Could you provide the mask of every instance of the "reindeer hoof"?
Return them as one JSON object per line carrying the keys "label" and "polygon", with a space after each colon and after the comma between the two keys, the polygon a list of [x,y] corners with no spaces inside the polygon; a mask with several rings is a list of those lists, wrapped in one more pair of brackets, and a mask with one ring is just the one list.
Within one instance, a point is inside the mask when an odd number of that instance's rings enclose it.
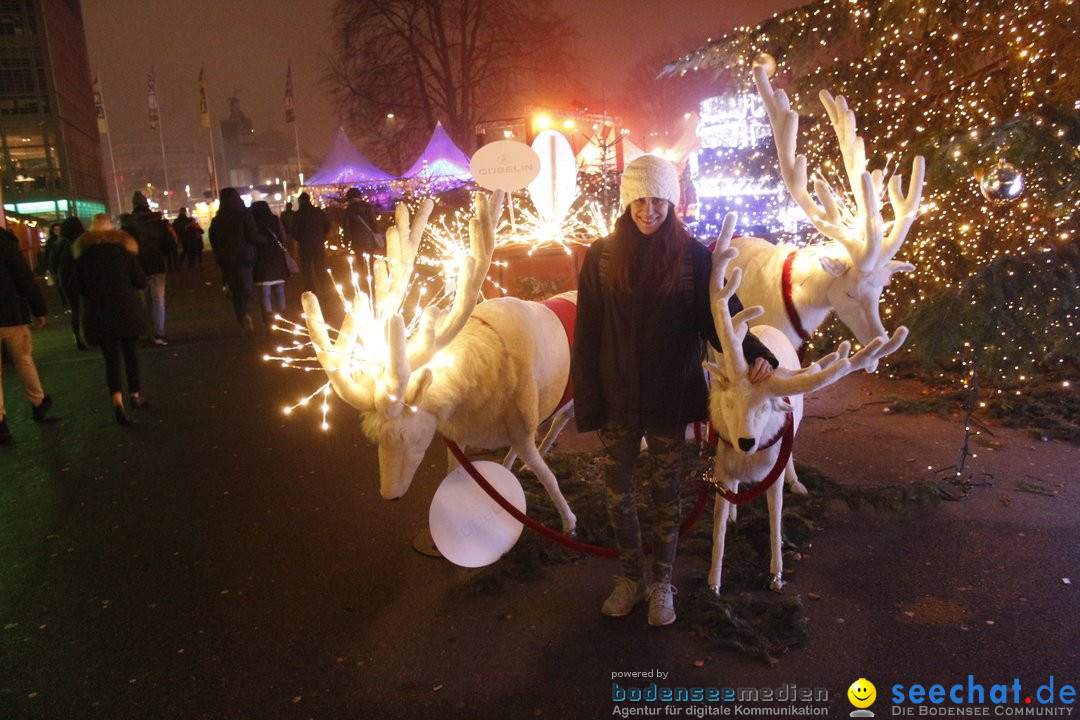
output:
{"label": "reindeer hoof", "polygon": [[778,593],[783,593],[784,583],[780,574],[773,576],[769,586],[771,591]]}
{"label": "reindeer hoof", "polygon": [[718,596],[720,595],[720,585],[712,585],[708,585],[708,589],[713,595]]}

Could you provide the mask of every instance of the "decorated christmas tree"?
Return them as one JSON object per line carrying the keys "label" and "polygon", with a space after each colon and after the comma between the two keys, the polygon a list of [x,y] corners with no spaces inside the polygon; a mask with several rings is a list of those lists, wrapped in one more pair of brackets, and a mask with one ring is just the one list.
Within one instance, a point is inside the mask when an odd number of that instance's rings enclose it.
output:
{"label": "decorated christmas tree", "polygon": [[[741,28],[671,63],[666,72],[715,71],[741,92],[754,93],[750,72],[754,62],[777,63],[773,84],[786,90],[801,118],[798,152],[808,155],[808,164],[835,189],[845,189],[835,137],[816,94],[823,88],[845,96],[854,110],[873,165],[906,174],[915,154],[927,158],[927,177],[920,217],[898,257],[916,264],[916,273],[895,276],[882,301],[886,325],[911,324],[910,352],[941,372],[978,369],[996,394],[1015,393],[1035,377],[1075,395],[1068,378],[1076,375],[1080,346],[1077,329],[1080,203],[1080,53],[1074,31],[1080,24],[1080,4],[1070,0],[882,0],[818,0],[749,28]],[[760,152],[732,154],[731,174],[776,176],[776,171],[761,165],[776,161]]]}

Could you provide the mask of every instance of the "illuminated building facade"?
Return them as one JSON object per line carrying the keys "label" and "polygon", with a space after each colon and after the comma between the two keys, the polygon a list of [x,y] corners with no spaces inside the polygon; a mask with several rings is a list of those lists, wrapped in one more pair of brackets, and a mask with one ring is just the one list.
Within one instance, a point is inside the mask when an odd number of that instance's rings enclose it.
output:
{"label": "illuminated building facade", "polygon": [[0,157],[4,211],[54,221],[76,214],[87,221],[93,214],[107,211],[107,196],[87,48],[79,0],[0,0]]}

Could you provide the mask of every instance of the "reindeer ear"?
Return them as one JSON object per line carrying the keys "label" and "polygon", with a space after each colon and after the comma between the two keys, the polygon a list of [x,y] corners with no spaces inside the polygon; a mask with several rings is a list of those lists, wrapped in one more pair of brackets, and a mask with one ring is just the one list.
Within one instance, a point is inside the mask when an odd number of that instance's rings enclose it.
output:
{"label": "reindeer ear", "polygon": [[721,387],[725,387],[731,383],[725,371],[722,366],[710,361],[706,361],[701,364],[715,382]]}
{"label": "reindeer ear", "polygon": [[892,260],[885,264],[885,269],[889,276],[898,272],[914,272],[916,268],[913,264],[906,262]]}
{"label": "reindeer ear", "polygon": [[432,373],[429,367],[424,367],[410,383],[410,386],[406,393],[405,401],[408,406],[414,408],[422,403],[432,382]]}
{"label": "reindeer ear", "polygon": [[795,409],[789,402],[780,397],[771,398],[774,409],[780,412],[791,412]]}
{"label": "reindeer ear", "polygon": [[846,272],[849,266],[846,262],[827,256],[820,258],[820,263],[825,272],[834,277],[840,277]]}

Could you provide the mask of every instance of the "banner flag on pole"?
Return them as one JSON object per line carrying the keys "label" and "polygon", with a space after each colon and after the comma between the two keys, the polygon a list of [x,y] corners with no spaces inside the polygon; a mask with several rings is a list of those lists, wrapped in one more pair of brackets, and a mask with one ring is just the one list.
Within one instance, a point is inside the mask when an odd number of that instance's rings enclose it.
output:
{"label": "banner flag on pole", "polygon": [[97,126],[100,134],[108,134],[108,130],[107,121],[104,108],[102,94],[98,76],[95,74],[93,80],[93,98],[96,111],[97,121]]}
{"label": "banner flag on pole", "polygon": [[295,117],[291,69],[291,61],[288,62],[284,100],[285,106],[285,123],[291,123],[295,122]]}
{"label": "banner flag on pole", "polygon": [[147,76],[149,117],[149,124],[151,129],[158,129],[160,118],[158,100],[156,93],[156,85],[154,69],[153,66]]}
{"label": "banner flag on pole", "polygon": [[204,76],[204,67],[201,66],[198,80],[200,101],[199,105],[200,123],[203,128],[211,128]]}

